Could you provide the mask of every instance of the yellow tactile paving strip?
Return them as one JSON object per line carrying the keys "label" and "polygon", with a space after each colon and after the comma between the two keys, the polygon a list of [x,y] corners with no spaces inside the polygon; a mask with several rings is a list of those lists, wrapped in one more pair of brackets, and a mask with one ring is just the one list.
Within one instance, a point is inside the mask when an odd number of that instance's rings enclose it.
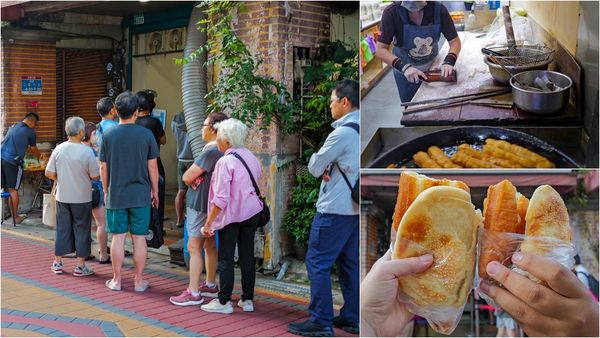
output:
{"label": "yellow tactile paving strip", "polygon": [[[162,329],[156,326],[120,315],[64,296],[47,290],[14,280],[3,275],[1,284],[2,302],[2,308],[7,308],[29,312],[41,312],[53,315],[72,316],[77,315],[78,318],[83,318],[110,322],[114,322],[125,336],[182,336],[175,332]],[[31,336],[32,332],[25,330],[2,328],[2,336]],[[43,307],[40,306],[40,299],[43,299],[45,304],[53,304]],[[22,291],[27,289],[27,293]]]}

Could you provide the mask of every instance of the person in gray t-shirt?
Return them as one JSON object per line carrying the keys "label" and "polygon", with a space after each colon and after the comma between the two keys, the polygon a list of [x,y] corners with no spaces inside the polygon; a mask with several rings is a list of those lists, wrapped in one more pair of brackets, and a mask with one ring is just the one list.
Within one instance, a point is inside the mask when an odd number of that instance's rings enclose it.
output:
{"label": "person in gray t-shirt", "polygon": [[131,232],[134,249],[133,259],[135,264],[134,281],[134,291],[143,292],[149,287],[149,283],[142,278],[147,256],[146,236],[148,232],[151,211],[150,207],[158,207],[159,202],[158,191],[158,173],[157,158],[159,154],[157,145],[151,132],[145,128],[135,124],[138,110],[138,100],[129,90],[118,95],[115,104],[120,120],[119,125],[110,129],[104,135],[100,152],[101,175],[107,210],[107,232],[113,234],[111,245],[111,255],[113,271],[113,278],[104,284],[111,290],[121,290],[121,271],[124,255],[124,243],[127,232]]}
{"label": "person in gray t-shirt", "polygon": [[[189,279],[189,287],[178,296],[170,297],[171,303],[182,306],[198,305],[203,302],[202,296],[214,297],[218,295],[219,289],[216,283],[216,271],[218,258],[214,236],[206,238],[202,236],[200,229],[204,224],[207,218],[208,196],[212,174],[217,162],[224,154],[218,150],[216,143],[217,131],[214,125],[227,119],[226,115],[222,113],[212,113],[205,119],[202,130],[202,137],[207,143],[194,163],[184,174],[182,179],[189,188],[186,195],[187,204],[186,217],[186,228],[188,235],[188,249],[190,254]],[[200,278],[203,268],[202,247],[205,251],[206,269],[206,280],[200,284]]]}
{"label": "person in gray t-shirt", "polygon": [[84,120],[79,117],[71,117],[65,121],[65,130],[69,140],[62,143],[55,148],[50,157],[46,170],[45,175],[56,182],[57,186],[56,196],[57,212],[55,251],[55,259],[50,269],[56,274],[63,274],[63,268],[62,257],[75,251],[77,259],[77,265],[73,271],[73,275],[77,277],[90,275],[94,273],[90,267],[85,265],[85,259],[90,255],[91,245],[91,207],[92,193],[91,180],[99,179],[99,168],[92,150],[81,143],[84,133]]}

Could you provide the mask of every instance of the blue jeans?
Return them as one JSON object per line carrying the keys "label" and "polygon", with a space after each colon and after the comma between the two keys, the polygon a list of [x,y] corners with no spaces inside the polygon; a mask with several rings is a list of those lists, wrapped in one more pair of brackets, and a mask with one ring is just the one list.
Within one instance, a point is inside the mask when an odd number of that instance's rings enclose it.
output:
{"label": "blue jeans", "polygon": [[317,213],[312,224],[306,262],[311,291],[311,301],[309,307],[309,311],[312,321],[324,326],[331,327],[333,318],[333,306],[330,270],[336,261],[339,271],[339,279],[345,304],[340,311],[340,316],[354,323],[359,323],[359,215],[345,215],[323,214]]}

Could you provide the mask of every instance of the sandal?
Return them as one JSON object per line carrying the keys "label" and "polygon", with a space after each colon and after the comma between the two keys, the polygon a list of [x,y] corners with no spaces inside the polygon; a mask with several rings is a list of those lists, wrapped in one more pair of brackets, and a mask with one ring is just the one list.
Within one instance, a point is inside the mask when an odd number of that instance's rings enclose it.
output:
{"label": "sandal", "polygon": [[121,286],[113,283],[111,278],[111,280],[106,280],[105,285],[106,287],[113,291],[121,291]]}
{"label": "sandal", "polygon": [[110,256],[107,256],[109,257],[105,260],[100,260],[99,258],[99,264],[111,264],[112,262]]}
{"label": "sandal", "polygon": [[147,290],[150,286],[148,281],[143,281],[143,283],[142,287],[136,287],[133,289],[137,292],[143,292]]}

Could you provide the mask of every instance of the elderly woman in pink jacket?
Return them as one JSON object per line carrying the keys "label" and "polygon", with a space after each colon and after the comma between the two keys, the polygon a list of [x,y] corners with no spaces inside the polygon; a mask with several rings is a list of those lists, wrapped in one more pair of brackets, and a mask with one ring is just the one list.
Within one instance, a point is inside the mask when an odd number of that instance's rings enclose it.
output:
{"label": "elderly woman in pink jacket", "polygon": [[245,141],[248,134],[248,129],[241,121],[234,119],[228,119],[216,125],[218,131],[216,140],[219,150],[225,154],[216,164],[210,185],[208,216],[202,231],[205,236],[213,236],[215,231],[219,231],[218,246],[220,290],[217,298],[201,307],[203,311],[230,314],[234,311],[231,300],[234,283],[234,254],[237,243],[242,276],[242,295],[237,304],[243,311],[249,312],[254,311],[253,301],[255,281],[254,258],[254,235],[259,223],[260,213],[263,207],[262,203],[253,186],[252,179],[258,182],[261,175],[261,166],[259,161],[245,146]]}

